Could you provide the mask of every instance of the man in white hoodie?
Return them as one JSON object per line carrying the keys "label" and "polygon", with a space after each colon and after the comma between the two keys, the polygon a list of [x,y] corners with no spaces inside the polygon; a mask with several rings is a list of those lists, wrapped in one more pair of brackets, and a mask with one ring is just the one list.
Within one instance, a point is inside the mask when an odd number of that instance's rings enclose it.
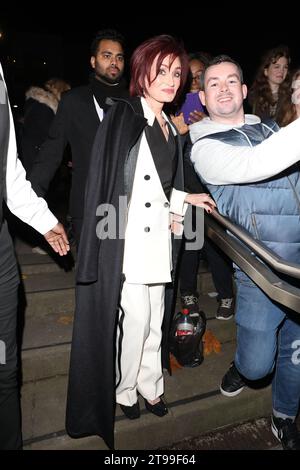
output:
{"label": "man in white hoodie", "polygon": [[19,278],[13,245],[3,216],[2,203],[6,202],[10,210],[19,218],[33,227],[42,234],[55,251],[61,255],[65,255],[69,249],[68,241],[63,227],[49,210],[46,202],[35,194],[26,178],[25,170],[17,157],[17,153],[14,127],[5,84],[0,63],[0,450],[19,450],[22,446],[19,393],[17,378],[17,353],[16,332],[18,293]]}
{"label": "man in white hoodie", "polygon": [[[247,90],[239,64],[227,56],[218,56],[210,62],[203,73],[200,94],[201,101],[207,108],[209,117],[189,127],[192,143],[191,160],[197,173],[214,198],[220,213],[242,226],[284,259],[300,264],[300,179],[298,167],[294,165],[300,158],[300,118],[281,130],[271,119],[263,123],[257,116],[244,114],[243,105]],[[272,301],[241,271],[236,267],[235,277],[237,286],[237,348],[234,361],[223,378],[220,389],[223,395],[231,397],[241,392],[247,380],[257,380],[273,372],[273,402],[272,431],[281,442],[284,449],[300,450],[300,435],[295,423],[295,418],[298,412],[300,393],[300,319],[298,315]]]}

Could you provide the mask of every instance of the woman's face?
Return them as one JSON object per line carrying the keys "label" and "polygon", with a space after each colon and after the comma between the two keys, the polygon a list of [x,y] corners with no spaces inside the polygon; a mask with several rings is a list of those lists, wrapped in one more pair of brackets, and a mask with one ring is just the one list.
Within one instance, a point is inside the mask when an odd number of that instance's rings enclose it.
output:
{"label": "woman's face", "polygon": [[287,75],[288,69],[288,60],[287,58],[282,56],[274,62],[271,63],[268,67],[264,69],[264,73],[270,83],[271,89],[273,84],[273,86],[280,86],[281,84],[285,79]]}
{"label": "woman's face", "polygon": [[156,67],[158,56],[155,59],[151,67],[150,76],[150,84],[146,78],[146,81],[145,97],[155,102],[162,103],[169,103],[173,101],[181,83],[181,63],[179,57],[173,58],[173,56],[169,55],[164,58],[158,73],[156,76]]}

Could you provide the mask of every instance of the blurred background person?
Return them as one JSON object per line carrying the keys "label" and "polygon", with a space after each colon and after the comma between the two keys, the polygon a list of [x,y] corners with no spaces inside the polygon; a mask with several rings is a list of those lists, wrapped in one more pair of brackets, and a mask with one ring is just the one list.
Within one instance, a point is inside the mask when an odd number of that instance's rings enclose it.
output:
{"label": "blurred background person", "polygon": [[281,126],[278,117],[282,103],[288,95],[289,91],[289,77],[290,53],[287,46],[282,45],[269,50],[263,55],[262,59],[253,83],[249,91],[249,102],[252,108],[252,114],[258,115],[261,119],[272,118]]}
{"label": "blurred background person", "polygon": [[23,165],[27,173],[31,170],[38,153],[47,137],[50,126],[57,111],[58,105],[61,98],[61,94],[71,88],[69,83],[62,79],[58,78],[52,78],[45,83],[43,87],[32,86],[27,91],[25,95],[26,101],[25,100],[23,127],[21,141],[21,154]]}
{"label": "blurred background person", "polygon": [[282,127],[287,125],[298,117],[300,117],[300,66],[295,69],[293,73],[291,73],[291,85],[289,90],[289,94],[286,97],[283,103],[280,111],[279,120]]}
{"label": "blurred background person", "polygon": [[[24,115],[20,139],[20,147],[21,153],[20,157],[27,174],[31,171],[38,154],[46,140],[51,125],[57,111],[59,101],[63,93],[71,88],[68,82],[60,78],[51,78],[45,83],[43,87],[32,86],[26,91],[25,98]],[[43,238],[29,227],[16,220],[9,217],[10,226],[13,224],[15,231],[24,239],[28,242],[33,245],[32,252],[43,255],[47,254],[48,248]],[[60,183],[61,172],[58,172],[57,177],[52,187],[52,190],[47,197],[47,201],[55,212],[59,196],[58,186]]]}

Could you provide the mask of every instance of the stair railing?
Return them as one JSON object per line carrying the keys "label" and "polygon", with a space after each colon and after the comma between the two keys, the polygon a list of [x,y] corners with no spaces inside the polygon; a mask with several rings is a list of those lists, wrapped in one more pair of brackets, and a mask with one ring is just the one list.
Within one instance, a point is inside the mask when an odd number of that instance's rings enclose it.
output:
{"label": "stair railing", "polygon": [[[291,309],[300,314],[300,289],[292,285],[293,279],[300,279],[300,264],[287,262],[280,257],[258,240],[256,240],[243,228],[235,224],[215,210],[209,215],[205,214],[205,234],[229,256],[235,264],[237,264],[270,298]],[[283,278],[278,277],[274,271],[284,274]],[[288,276],[291,279],[283,279]]]}

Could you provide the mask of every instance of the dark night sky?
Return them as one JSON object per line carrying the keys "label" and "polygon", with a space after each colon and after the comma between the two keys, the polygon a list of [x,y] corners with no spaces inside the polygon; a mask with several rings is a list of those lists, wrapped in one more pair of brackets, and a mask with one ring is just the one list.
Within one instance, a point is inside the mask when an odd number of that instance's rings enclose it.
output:
{"label": "dark night sky", "polygon": [[[232,3],[221,6],[214,4],[208,10],[200,8],[203,2],[189,4],[190,11],[182,9],[174,15],[171,11],[175,11],[174,4],[170,2],[168,15],[149,2],[141,4],[140,13],[130,4],[120,10],[119,3],[113,3],[108,1],[103,9],[103,2],[100,7],[92,10],[89,2],[86,8],[76,9],[69,3],[64,3],[66,10],[59,13],[59,3],[52,4],[56,9],[48,9],[43,3],[31,9],[27,1],[26,6],[16,7],[1,7],[0,18],[0,27],[5,37],[0,43],[0,59],[5,63],[8,53],[18,54],[20,58],[29,52],[29,56],[45,58],[48,62],[47,69],[42,73],[50,75],[60,75],[70,80],[73,86],[86,81],[89,73],[89,45],[96,31],[105,27],[114,27],[123,33],[126,39],[128,56],[137,45],[146,38],[163,33],[171,34],[182,39],[188,51],[205,50],[213,54],[225,53],[230,55],[240,62],[244,70],[246,82],[251,82],[261,54],[264,50],[281,44],[287,44],[290,48],[295,65],[300,63],[300,48],[298,44],[299,28],[296,16],[291,15],[291,10],[287,13],[276,11],[272,16],[263,14],[253,3],[249,4],[238,3],[237,7]],[[24,80],[24,87],[33,81],[32,74],[38,71],[31,67],[28,58],[19,66],[20,74],[22,69]],[[13,87],[17,87],[18,80],[14,79]],[[241,18],[238,22],[233,16],[237,15]],[[251,7],[251,16],[248,12]]]}

